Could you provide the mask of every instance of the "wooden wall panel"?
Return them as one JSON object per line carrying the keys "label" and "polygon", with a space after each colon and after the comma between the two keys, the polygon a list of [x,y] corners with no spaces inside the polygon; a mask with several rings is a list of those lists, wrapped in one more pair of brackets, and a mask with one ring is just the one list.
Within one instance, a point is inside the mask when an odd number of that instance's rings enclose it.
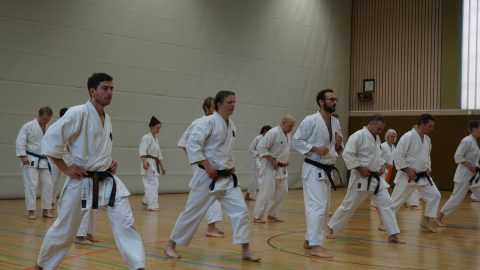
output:
{"label": "wooden wall panel", "polygon": [[[354,0],[352,4],[352,29],[350,111],[381,111],[404,110],[435,110],[440,108],[441,25],[442,5],[442,0]],[[358,102],[357,93],[362,91],[363,79],[375,79],[375,90],[372,101],[364,102]]]}

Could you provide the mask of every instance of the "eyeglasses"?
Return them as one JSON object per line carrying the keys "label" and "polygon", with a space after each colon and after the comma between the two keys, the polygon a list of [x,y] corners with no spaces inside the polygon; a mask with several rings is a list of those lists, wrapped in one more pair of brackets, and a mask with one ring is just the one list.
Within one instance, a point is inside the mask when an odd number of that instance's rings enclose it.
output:
{"label": "eyeglasses", "polygon": [[331,102],[336,102],[340,101],[336,98],[333,97],[328,99],[323,99],[324,101],[328,101],[327,100]]}

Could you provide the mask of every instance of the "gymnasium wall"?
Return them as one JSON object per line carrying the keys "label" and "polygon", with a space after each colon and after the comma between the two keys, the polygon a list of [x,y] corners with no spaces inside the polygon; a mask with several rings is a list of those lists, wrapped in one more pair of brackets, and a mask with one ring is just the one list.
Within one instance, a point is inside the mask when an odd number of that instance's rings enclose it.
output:
{"label": "gymnasium wall", "polygon": [[[191,121],[202,115],[201,104],[204,98],[222,89],[229,89],[237,92],[237,106],[233,118],[238,128],[238,138],[234,153],[237,172],[241,184],[246,186],[252,176],[252,159],[246,148],[264,124],[276,125],[282,116],[289,113],[299,120],[316,110],[315,95],[321,88],[335,88],[340,101],[338,108],[345,135],[348,127],[348,115],[350,68],[351,0],[174,0],[111,1],[107,0],[0,0],[0,60],[0,169],[0,198],[23,198],[23,186],[19,162],[15,155],[15,139],[22,124],[34,118],[39,107],[49,104],[55,112],[54,122],[60,108],[83,103],[87,100],[86,80],[94,72],[107,72],[113,76],[115,89],[112,104],[106,108],[113,120],[114,138],[113,157],[119,164],[119,175],[133,193],[143,193],[143,186],[139,175],[138,144],[141,136],[148,132],[148,121],[153,114],[163,122],[159,138],[168,174],[160,177],[160,192],[185,192],[192,172],[184,153],[175,146],[180,136]],[[290,187],[300,187],[301,155],[291,151]]]}

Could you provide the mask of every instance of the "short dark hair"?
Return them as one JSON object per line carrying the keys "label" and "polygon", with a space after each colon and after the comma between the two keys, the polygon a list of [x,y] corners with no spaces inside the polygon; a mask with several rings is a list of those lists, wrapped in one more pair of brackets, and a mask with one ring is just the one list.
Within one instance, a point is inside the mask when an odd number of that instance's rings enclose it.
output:
{"label": "short dark hair", "polygon": [[260,131],[260,134],[264,134],[272,128],[270,125],[266,125],[262,127]]}
{"label": "short dark hair", "polygon": [[371,116],[370,115],[369,122],[370,123],[376,123],[380,122],[382,123],[386,123],[385,117],[383,115],[379,114],[375,114]]}
{"label": "short dark hair", "polygon": [[52,116],[53,114],[53,113],[52,109],[48,106],[44,106],[39,109],[38,114],[40,116],[42,116],[46,114],[49,116]]}
{"label": "short dark hair", "polygon": [[215,97],[215,110],[218,111],[218,104],[223,102],[227,97],[232,95],[235,96],[235,93],[231,91],[227,90],[222,90],[218,92]]}
{"label": "short dark hair", "polygon": [[109,75],[105,73],[93,73],[88,79],[87,85],[88,89],[92,89],[90,88],[96,89],[101,82],[108,81],[113,81],[113,78]]}
{"label": "short dark hair", "polygon": [[59,116],[61,117],[65,114],[68,109],[69,108],[61,108],[59,112]]}
{"label": "short dark hair", "polygon": [[157,125],[158,124],[162,125],[161,124],[161,120],[160,122],[156,117],[152,116],[150,120],[149,127],[151,128]]}
{"label": "short dark hair", "polygon": [[203,111],[206,112],[208,108],[210,108],[212,101],[216,100],[212,97],[207,97],[204,101],[202,107]]}
{"label": "short dark hair", "polygon": [[478,129],[480,126],[480,121],[478,120],[470,120],[469,123],[469,130],[472,131],[474,130],[472,129]]}
{"label": "short dark hair", "polygon": [[320,106],[320,105],[319,101],[321,100],[325,100],[325,94],[328,93],[334,93],[334,90],[330,89],[325,89],[321,90],[317,95],[316,100],[318,106]]}
{"label": "short dark hair", "polygon": [[420,116],[418,120],[418,126],[420,126],[422,124],[427,124],[431,119],[431,121],[435,121],[435,119],[432,115],[428,114],[424,114],[420,115]]}

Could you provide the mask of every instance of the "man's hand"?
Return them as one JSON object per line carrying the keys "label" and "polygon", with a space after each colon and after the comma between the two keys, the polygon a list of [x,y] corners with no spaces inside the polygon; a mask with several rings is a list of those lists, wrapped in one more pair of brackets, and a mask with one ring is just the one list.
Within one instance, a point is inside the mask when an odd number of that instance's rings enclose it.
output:
{"label": "man's hand", "polygon": [[110,170],[114,175],[116,172],[118,167],[118,163],[114,160],[112,160],[112,164],[111,165]]}
{"label": "man's hand", "polygon": [[342,135],[337,133],[336,131],[335,134],[335,148],[337,149],[341,148],[343,141],[343,137]]}
{"label": "man's hand", "polygon": [[370,176],[370,172],[364,167],[360,166],[355,169],[360,173],[360,174],[362,177],[366,177]]}
{"label": "man's hand", "polygon": [[403,171],[407,174],[408,178],[408,182],[410,182],[416,178],[416,174],[415,170],[409,167],[405,167],[407,168],[403,168],[402,171]]}
{"label": "man's hand", "polygon": [[21,161],[23,165],[29,165],[29,161],[27,157],[25,156],[20,156]]}
{"label": "man's hand", "polygon": [[80,179],[80,180],[86,176],[87,176],[87,171],[83,168],[76,165],[68,165],[63,169],[65,170],[62,170],[65,175],[69,176],[73,179]]}
{"label": "man's hand", "polygon": [[322,156],[326,155],[327,153],[328,155],[329,149],[324,145],[317,147],[312,147],[311,152],[316,153]]}
{"label": "man's hand", "polygon": [[165,175],[166,173],[166,169],[164,167],[160,167],[160,168],[162,175]]}
{"label": "man's hand", "polygon": [[386,167],[383,165],[382,164],[380,171],[379,170],[379,175],[383,175],[385,172]]}
{"label": "man's hand", "polygon": [[147,159],[143,159],[142,161],[142,165],[144,170],[148,170],[149,166]]}

